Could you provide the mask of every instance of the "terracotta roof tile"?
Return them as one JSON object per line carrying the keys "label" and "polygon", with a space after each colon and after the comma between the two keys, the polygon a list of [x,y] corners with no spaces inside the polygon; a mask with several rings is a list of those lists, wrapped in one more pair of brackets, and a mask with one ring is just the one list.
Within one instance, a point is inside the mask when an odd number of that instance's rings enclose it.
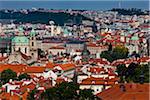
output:
{"label": "terracotta roof tile", "polygon": [[76,65],[72,63],[67,63],[65,64],[58,64],[55,66],[60,66],[62,69],[63,70],[65,71],[73,69],[77,66]]}
{"label": "terracotta roof tile", "polygon": [[28,73],[43,73],[45,71],[46,67],[33,66],[29,67],[27,67],[27,69],[23,72]]}
{"label": "terracotta roof tile", "polygon": [[149,90],[150,84],[147,83],[143,84],[127,83],[129,84],[122,84],[125,86],[125,90],[127,91],[123,92],[120,87],[120,84],[116,85],[113,86],[113,87],[103,91],[103,92],[98,93],[97,96],[101,98],[101,99],[108,100],[134,100],[132,99],[137,100],[149,100]]}
{"label": "terracotta roof tile", "polygon": [[8,93],[4,92],[0,94],[0,99],[5,100],[20,100],[20,97],[19,96],[15,94],[11,95],[11,93]]}

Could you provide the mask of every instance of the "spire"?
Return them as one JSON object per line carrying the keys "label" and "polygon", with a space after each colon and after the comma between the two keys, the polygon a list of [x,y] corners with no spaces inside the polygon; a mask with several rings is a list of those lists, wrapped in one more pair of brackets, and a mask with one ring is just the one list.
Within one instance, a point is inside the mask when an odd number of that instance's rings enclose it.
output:
{"label": "spire", "polygon": [[73,79],[73,83],[75,84],[79,83],[77,81],[78,77],[77,79],[78,73],[77,68],[76,66],[74,73]]}
{"label": "spire", "polygon": [[24,32],[23,34],[24,30],[22,26],[20,26],[18,27],[19,35],[24,35]]}
{"label": "spire", "polygon": [[33,27],[30,33],[30,36],[35,36],[36,34],[35,29],[34,31]]}

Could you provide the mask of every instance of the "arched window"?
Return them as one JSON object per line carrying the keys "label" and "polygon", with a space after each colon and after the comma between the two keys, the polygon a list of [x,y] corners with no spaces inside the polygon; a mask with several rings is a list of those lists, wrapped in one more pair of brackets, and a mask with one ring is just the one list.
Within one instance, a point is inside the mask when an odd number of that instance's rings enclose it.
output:
{"label": "arched window", "polygon": [[25,53],[27,53],[27,48],[25,46]]}
{"label": "arched window", "polygon": [[34,46],[34,42],[32,42],[32,46]]}
{"label": "arched window", "polygon": [[34,56],[34,53],[31,53],[32,56]]}

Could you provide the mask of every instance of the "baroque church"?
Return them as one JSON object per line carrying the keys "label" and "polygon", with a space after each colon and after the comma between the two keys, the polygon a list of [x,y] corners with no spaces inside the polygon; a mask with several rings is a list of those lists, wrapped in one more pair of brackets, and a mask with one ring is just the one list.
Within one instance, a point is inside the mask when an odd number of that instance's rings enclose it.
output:
{"label": "baroque church", "polygon": [[18,29],[19,34],[12,39],[11,44],[11,53],[7,58],[5,61],[5,62],[13,64],[13,63],[16,64],[16,63],[21,64],[29,64],[35,61],[37,61],[38,57],[37,45],[36,36],[35,38],[36,33],[34,29],[31,30],[28,36],[25,36],[23,32],[24,32],[23,26],[22,28],[21,25]]}

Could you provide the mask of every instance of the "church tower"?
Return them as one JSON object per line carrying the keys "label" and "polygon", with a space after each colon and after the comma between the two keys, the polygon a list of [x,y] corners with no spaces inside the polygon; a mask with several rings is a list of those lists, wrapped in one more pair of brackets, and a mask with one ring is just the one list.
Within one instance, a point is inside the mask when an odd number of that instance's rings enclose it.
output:
{"label": "church tower", "polygon": [[29,39],[25,36],[24,35],[23,31],[24,33],[24,31],[22,26],[18,27],[18,32],[19,30],[18,36],[16,36],[12,39],[11,44],[12,42],[12,50],[11,48],[12,51],[11,52],[12,54],[16,52],[17,51],[18,51],[28,56],[29,56]]}
{"label": "church tower", "polygon": [[82,62],[88,62],[88,61],[90,58],[90,53],[88,49],[87,48],[86,44],[84,44],[84,48],[81,55],[82,55]]}
{"label": "church tower", "polygon": [[30,52],[30,56],[31,56],[33,60],[37,60],[38,56],[37,45],[36,37],[36,33],[34,29],[32,29],[30,33],[30,38],[29,36],[30,43],[29,41]]}

